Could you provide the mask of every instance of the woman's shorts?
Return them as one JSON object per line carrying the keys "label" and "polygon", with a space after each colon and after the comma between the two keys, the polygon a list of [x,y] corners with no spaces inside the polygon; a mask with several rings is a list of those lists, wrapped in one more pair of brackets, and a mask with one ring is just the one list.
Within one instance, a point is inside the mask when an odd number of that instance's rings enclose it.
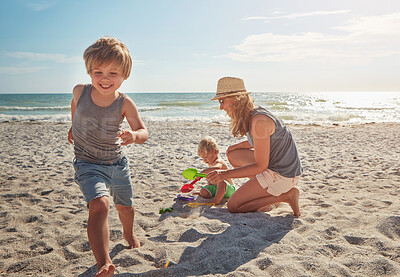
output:
{"label": "woman's shorts", "polygon": [[[225,181],[226,185],[226,191],[224,197],[225,198],[229,198],[236,190],[235,186],[231,185],[229,182]],[[217,190],[217,186],[215,185],[208,185],[201,187],[205,189],[212,195],[210,196],[214,197],[215,195]]]}
{"label": "woman's shorts", "polygon": [[97,198],[104,196],[109,196],[109,191],[113,198],[114,203],[126,206],[133,206],[133,191],[128,161],[124,155],[121,159],[114,163],[109,165],[92,163],[83,160],[75,159],[74,163],[75,175],[75,180],[80,187],[81,190],[87,203]]}
{"label": "woman's shorts", "polygon": [[280,174],[271,170],[267,169],[268,170],[264,172],[257,175],[256,174],[256,179],[257,179],[261,186],[261,187],[266,188],[268,193],[274,196],[278,196],[289,191],[291,189],[298,184],[299,178],[300,177],[289,178],[281,176]]}

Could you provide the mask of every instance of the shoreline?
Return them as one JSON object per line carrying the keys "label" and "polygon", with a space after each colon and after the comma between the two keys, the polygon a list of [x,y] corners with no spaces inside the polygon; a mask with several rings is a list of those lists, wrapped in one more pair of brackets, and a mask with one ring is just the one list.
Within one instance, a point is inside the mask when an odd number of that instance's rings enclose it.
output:
{"label": "shoreline", "polygon": [[[325,123],[327,124],[321,123],[322,124],[316,123],[288,123],[283,120],[286,126],[292,127],[333,127],[351,127],[353,126],[381,124],[394,125],[400,124],[400,122],[372,122],[350,123]],[[173,124],[176,123],[189,123],[196,122],[206,124],[218,125],[225,126],[229,126],[229,121],[204,121],[200,119],[192,120],[178,119],[170,118],[168,119],[159,120],[155,120],[143,119],[146,124],[153,123],[157,124],[169,123]],[[72,121],[60,121],[38,120],[34,120],[8,120],[0,121],[0,124],[15,124],[13,123],[22,124],[63,124],[70,125]],[[127,124],[126,120],[124,120],[123,124]]]}
{"label": "shoreline", "polygon": [[[115,207],[111,204],[109,221],[111,233],[110,250],[117,272],[126,276],[214,276],[218,275],[259,276],[327,276],[363,276],[380,275],[395,276],[400,274],[399,242],[400,238],[400,171],[399,167],[400,123],[368,123],[356,125],[332,126],[288,125],[298,146],[304,170],[299,186],[302,217],[296,218],[290,215],[291,208],[285,203],[268,213],[229,214],[225,201],[215,207],[190,208],[182,201],[175,199],[185,181],[181,174],[188,166],[201,169],[206,166],[196,154],[197,144],[205,134],[215,137],[221,148],[221,157],[226,160],[225,151],[228,146],[245,138],[233,138],[227,125],[216,123],[199,124],[191,121],[173,121],[163,122],[145,121],[151,136],[145,144],[125,147],[131,170],[136,212],[134,231],[144,245],[137,249],[126,249],[121,227]],[[70,123],[38,122],[1,122],[0,161],[1,172],[0,213],[0,276],[17,276],[35,275],[56,276],[93,276],[97,269],[86,237],[87,208],[80,191],[73,179],[73,148],[66,140]],[[158,214],[159,208],[174,207],[172,213]],[[240,186],[246,179],[235,179],[235,185]]]}

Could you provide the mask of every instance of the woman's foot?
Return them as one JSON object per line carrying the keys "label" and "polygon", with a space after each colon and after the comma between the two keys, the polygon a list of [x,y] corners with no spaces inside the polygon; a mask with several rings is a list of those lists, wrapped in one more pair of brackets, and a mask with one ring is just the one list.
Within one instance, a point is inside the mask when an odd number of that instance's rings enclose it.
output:
{"label": "woman's foot", "polygon": [[297,217],[301,216],[301,214],[299,206],[299,191],[297,188],[293,188],[288,192],[287,193],[288,200],[287,203],[289,204],[293,211],[293,215]]}

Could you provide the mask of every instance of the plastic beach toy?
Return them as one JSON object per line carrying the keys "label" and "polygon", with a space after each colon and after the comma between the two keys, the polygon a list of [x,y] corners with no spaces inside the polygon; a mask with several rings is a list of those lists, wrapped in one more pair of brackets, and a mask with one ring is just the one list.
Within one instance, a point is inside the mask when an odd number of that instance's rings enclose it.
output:
{"label": "plastic beach toy", "polygon": [[181,191],[181,192],[186,193],[187,193],[193,190],[194,188],[194,184],[202,178],[198,178],[200,179],[196,179],[189,184],[186,184],[182,186]]}
{"label": "plastic beach toy", "polygon": [[215,204],[213,203],[205,203],[193,202],[189,202],[188,205],[189,207],[193,207],[206,206],[215,206]]}
{"label": "plastic beach toy", "polygon": [[169,208],[162,208],[159,210],[159,214],[163,214],[167,212],[172,212],[173,210],[173,208],[171,207],[167,207]]}
{"label": "plastic beach toy", "polygon": [[198,170],[193,168],[189,168],[185,170],[184,170],[182,174],[186,179],[188,179],[192,180],[196,178],[197,177],[207,177],[207,174],[202,173],[198,173]]}
{"label": "plastic beach toy", "polygon": [[185,196],[180,194],[177,195],[177,199],[178,199],[186,201],[190,201],[194,200],[194,196],[190,195]]}

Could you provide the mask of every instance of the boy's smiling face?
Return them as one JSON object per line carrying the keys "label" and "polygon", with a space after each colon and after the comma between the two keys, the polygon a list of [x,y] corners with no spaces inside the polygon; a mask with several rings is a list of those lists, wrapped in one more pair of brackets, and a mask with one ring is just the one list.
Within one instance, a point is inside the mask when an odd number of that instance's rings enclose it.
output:
{"label": "boy's smiling face", "polygon": [[122,69],[113,63],[106,64],[96,65],[90,72],[90,76],[92,80],[92,84],[99,93],[106,96],[113,94],[117,91],[122,84],[125,79],[122,75]]}

